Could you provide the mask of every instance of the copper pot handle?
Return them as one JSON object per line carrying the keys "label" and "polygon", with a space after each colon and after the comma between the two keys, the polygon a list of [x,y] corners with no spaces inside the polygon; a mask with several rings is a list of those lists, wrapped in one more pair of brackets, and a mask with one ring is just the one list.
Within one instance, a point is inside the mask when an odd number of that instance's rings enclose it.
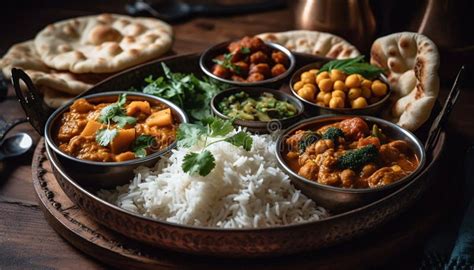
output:
{"label": "copper pot handle", "polygon": [[[39,92],[33,83],[30,77],[21,69],[13,68],[12,71],[12,81],[15,91],[17,97],[26,115],[29,122],[40,135],[43,135],[46,122],[50,115],[52,111],[43,101]],[[20,79],[26,85],[26,89],[21,86]]]}

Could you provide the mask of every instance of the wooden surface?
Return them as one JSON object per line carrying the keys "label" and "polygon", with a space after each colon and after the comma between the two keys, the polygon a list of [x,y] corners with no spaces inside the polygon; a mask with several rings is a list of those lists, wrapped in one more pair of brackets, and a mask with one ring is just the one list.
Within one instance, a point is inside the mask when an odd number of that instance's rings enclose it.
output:
{"label": "wooden surface", "polygon": [[[23,157],[0,162],[0,246],[0,269],[49,269],[53,268],[100,269],[105,268],[102,264],[78,251],[57,235],[47,223],[38,205],[33,189],[31,173],[31,163],[32,153]],[[200,51],[212,44],[229,39],[269,31],[279,31],[292,29],[291,10],[280,10],[265,13],[223,18],[198,18],[174,26],[176,37],[173,49],[176,54]],[[2,26],[2,37],[0,41],[0,53],[4,53],[13,43],[30,39],[47,24],[65,18],[107,11],[123,13],[123,4],[128,1],[52,1],[56,7],[46,7],[43,1],[30,1],[18,0],[12,1],[4,7],[0,22]],[[444,219],[448,219],[456,210],[455,206],[460,193],[461,170],[466,146],[474,142],[474,92],[471,85],[462,92],[458,103],[452,114],[448,132],[448,149],[443,170],[447,177],[442,184],[447,185],[442,194],[427,202],[434,207],[427,212],[437,213]],[[419,258],[422,251],[423,242],[414,242],[409,239],[405,239],[410,245],[396,255],[383,257],[384,268],[395,269],[402,267],[416,267],[419,263]],[[10,88],[7,100],[0,103],[0,115],[7,119],[23,118],[23,113]],[[444,100],[453,78],[442,81],[440,100]],[[25,123],[13,131],[25,131],[34,136],[37,143],[39,136]],[[416,218],[422,218],[424,213],[408,213]],[[421,230],[429,236],[435,228]]]}

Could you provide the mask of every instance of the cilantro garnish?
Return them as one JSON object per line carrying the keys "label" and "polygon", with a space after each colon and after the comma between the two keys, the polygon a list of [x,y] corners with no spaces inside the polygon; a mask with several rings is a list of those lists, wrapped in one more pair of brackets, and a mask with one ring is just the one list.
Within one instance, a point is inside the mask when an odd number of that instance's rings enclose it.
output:
{"label": "cilantro garnish", "polygon": [[199,153],[189,153],[184,157],[182,167],[183,170],[191,175],[198,173],[199,175],[204,176],[208,175],[212,170],[215,166],[215,159],[211,152],[207,150],[205,150]]}
{"label": "cilantro garnish", "polygon": [[244,54],[249,54],[251,52],[250,48],[246,47],[242,47],[240,50],[241,53]]}
{"label": "cilantro garnish", "polygon": [[215,159],[211,152],[205,149],[209,146],[218,142],[224,141],[238,147],[243,147],[246,151],[250,151],[253,141],[249,134],[243,131],[237,133],[229,137],[216,140],[210,143],[207,143],[209,137],[224,137],[233,131],[232,123],[231,121],[213,117],[214,118],[207,118],[203,121],[205,125],[197,124],[181,124],[178,129],[177,138],[179,147],[190,147],[199,142],[204,142],[204,147],[199,153],[189,153],[184,157],[182,167],[183,171],[191,175],[196,174],[196,173],[202,176],[205,176],[209,174],[215,166]]}
{"label": "cilantro garnish", "polygon": [[116,129],[112,129],[104,128],[106,129],[101,129],[97,131],[96,136],[96,140],[101,146],[105,146],[109,145],[112,141],[117,135],[118,134],[118,130]]}
{"label": "cilantro garnish", "polygon": [[153,136],[147,135],[143,135],[143,134],[136,138],[136,139],[132,145],[132,150],[137,158],[141,158],[146,156],[147,154],[146,148],[153,146],[156,142],[155,137]]}
{"label": "cilantro garnish", "polygon": [[225,68],[229,69],[238,74],[240,74],[241,70],[239,66],[238,66],[231,62],[233,55],[230,53],[226,53],[228,54],[224,54],[224,58],[223,60],[213,59],[213,62]]}
{"label": "cilantro garnish", "polygon": [[118,98],[117,102],[111,104],[103,108],[100,112],[98,120],[102,123],[107,124],[107,128],[99,130],[96,134],[96,140],[100,145],[105,146],[109,145],[113,139],[118,133],[118,129],[110,129],[109,127],[111,123],[116,123],[118,128],[122,128],[129,124],[136,124],[136,118],[126,115],[124,106],[126,102],[127,98],[127,94],[120,94]]}
{"label": "cilantro garnish", "polygon": [[162,67],[165,75],[154,79],[151,76],[145,79],[147,86],[143,88],[143,92],[170,100],[182,108],[195,120],[201,120],[210,116],[211,116],[210,102],[213,96],[222,90],[230,87],[230,85],[221,83],[216,80],[205,77],[201,80],[197,78],[194,74],[173,73],[163,62]]}

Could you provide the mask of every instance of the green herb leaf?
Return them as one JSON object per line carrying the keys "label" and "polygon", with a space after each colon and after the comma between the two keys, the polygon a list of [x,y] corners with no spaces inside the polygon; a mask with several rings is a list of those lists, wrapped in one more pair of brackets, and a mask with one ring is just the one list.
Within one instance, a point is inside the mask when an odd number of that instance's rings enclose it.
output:
{"label": "green herb leaf", "polygon": [[200,153],[189,153],[184,157],[182,167],[183,171],[191,175],[200,174],[198,175],[204,176],[208,175],[212,170],[215,166],[215,159],[211,152],[207,150],[205,150]]}
{"label": "green herb leaf", "polygon": [[232,63],[232,57],[233,57],[232,53],[226,53],[228,54],[224,54],[224,59],[222,60],[217,59],[213,59],[213,62],[236,73],[240,75],[241,71],[240,67]]}
{"label": "green herb leaf", "polygon": [[168,67],[162,62],[162,67],[165,75],[154,79],[150,76],[144,80],[148,85],[143,88],[143,92],[149,94],[164,98],[169,100],[181,107],[195,120],[201,120],[210,116],[211,116],[210,102],[213,96],[222,90],[229,88],[231,86],[206,77],[202,81],[192,74],[172,73]]}
{"label": "green herb leaf", "polygon": [[242,146],[246,151],[250,151],[253,143],[253,140],[247,132],[241,131],[234,135],[225,139],[225,141],[230,143],[238,147]]}
{"label": "green herb leaf", "polygon": [[224,136],[234,130],[234,128],[232,124],[232,121],[220,119],[222,118],[213,117],[212,118],[208,118],[207,121],[209,127],[210,133],[209,131],[209,136],[212,137]]}
{"label": "green herb leaf", "polygon": [[136,123],[136,118],[130,116],[126,116],[116,115],[117,116],[113,116],[112,119],[113,122],[117,123],[117,127],[122,128],[126,126],[127,124],[131,124],[131,125]]}
{"label": "green herb leaf", "polygon": [[251,52],[250,48],[246,47],[242,47],[240,50],[241,53],[244,54],[249,54]]}
{"label": "green herb leaf", "polygon": [[123,106],[125,105],[126,101],[126,94],[122,94],[118,96],[118,101],[103,108],[100,113],[98,120],[103,123],[107,123],[108,125],[111,121],[115,121],[112,119],[116,116],[121,116],[125,115]]}
{"label": "green herb leaf", "polygon": [[108,146],[118,134],[118,130],[116,129],[101,129],[97,131],[96,136],[96,141],[102,146]]}
{"label": "green herb leaf", "polygon": [[184,147],[188,148],[194,145],[199,141],[200,137],[204,134],[206,134],[207,130],[203,125],[198,124],[182,123],[181,125],[180,123],[177,133],[177,141],[178,147]]}
{"label": "green herb leaf", "polygon": [[335,60],[329,62],[322,66],[319,72],[328,71],[328,72],[334,69],[337,69],[349,75],[352,74],[360,74],[364,77],[370,79],[375,78],[385,71],[378,67],[365,62],[364,61],[364,56],[357,56],[359,57],[349,59]]}
{"label": "green herb leaf", "polygon": [[132,150],[137,158],[145,157],[147,154],[146,148],[153,146],[156,142],[156,140],[154,136],[146,135],[141,134],[143,135],[138,136],[132,145]]}

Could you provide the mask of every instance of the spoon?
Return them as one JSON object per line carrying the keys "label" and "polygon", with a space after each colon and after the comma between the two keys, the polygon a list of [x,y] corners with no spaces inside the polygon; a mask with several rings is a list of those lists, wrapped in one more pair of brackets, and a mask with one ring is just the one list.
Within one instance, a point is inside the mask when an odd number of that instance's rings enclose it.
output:
{"label": "spoon", "polygon": [[28,134],[24,133],[19,133],[5,139],[0,146],[0,161],[9,158],[17,156],[24,154],[30,150],[33,144],[33,140]]}

